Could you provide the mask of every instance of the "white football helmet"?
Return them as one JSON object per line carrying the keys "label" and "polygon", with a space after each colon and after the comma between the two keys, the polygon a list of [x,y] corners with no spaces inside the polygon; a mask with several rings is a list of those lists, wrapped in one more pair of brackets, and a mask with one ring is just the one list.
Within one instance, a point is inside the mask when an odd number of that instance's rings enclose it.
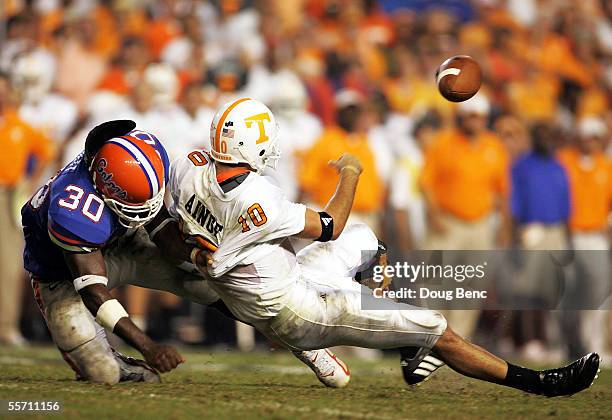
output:
{"label": "white football helmet", "polygon": [[277,161],[280,157],[280,150],[278,146],[278,126],[274,116],[269,108],[259,101],[249,98],[242,98],[225,104],[216,112],[211,125],[211,157],[219,162],[231,164],[248,163],[255,172],[261,172],[268,166],[274,169]]}

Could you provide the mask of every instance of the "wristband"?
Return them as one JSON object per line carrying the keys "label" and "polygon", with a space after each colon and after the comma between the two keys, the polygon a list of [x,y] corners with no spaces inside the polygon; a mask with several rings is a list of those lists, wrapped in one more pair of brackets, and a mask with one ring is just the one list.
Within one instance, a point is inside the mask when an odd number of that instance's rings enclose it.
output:
{"label": "wristband", "polygon": [[84,275],[73,280],[73,284],[76,291],[78,292],[82,289],[88,286],[95,284],[101,284],[107,286],[108,282],[108,278],[104,276],[96,275]]}
{"label": "wristband", "polygon": [[345,169],[348,169],[354,172],[358,175],[362,174],[361,173],[361,170],[355,166],[351,165],[346,165],[340,169],[340,172]]}
{"label": "wristband", "polygon": [[111,299],[104,302],[100,306],[98,310],[95,318],[96,322],[105,328],[112,332],[115,326],[119,320],[125,317],[129,317],[128,313],[125,310],[121,304],[115,299]]}

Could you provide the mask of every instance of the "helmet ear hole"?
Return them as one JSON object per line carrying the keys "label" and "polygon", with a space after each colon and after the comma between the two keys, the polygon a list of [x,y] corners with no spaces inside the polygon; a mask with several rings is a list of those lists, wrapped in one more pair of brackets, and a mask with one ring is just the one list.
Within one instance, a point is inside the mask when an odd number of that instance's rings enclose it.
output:
{"label": "helmet ear hole", "polygon": [[265,154],[265,150],[266,149],[262,150],[259,152],[259,156],[263,156]]}

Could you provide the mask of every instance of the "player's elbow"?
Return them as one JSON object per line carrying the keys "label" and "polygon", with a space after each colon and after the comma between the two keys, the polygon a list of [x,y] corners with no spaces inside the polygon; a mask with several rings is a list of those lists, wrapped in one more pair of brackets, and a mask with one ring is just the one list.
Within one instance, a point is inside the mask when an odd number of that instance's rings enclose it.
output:
{"label": "player's elbow", "polygon": [[342,233],[346,225],[346,221],[342,222],[334,224],[333,234],[332,235],[332,240],[336,240]]}

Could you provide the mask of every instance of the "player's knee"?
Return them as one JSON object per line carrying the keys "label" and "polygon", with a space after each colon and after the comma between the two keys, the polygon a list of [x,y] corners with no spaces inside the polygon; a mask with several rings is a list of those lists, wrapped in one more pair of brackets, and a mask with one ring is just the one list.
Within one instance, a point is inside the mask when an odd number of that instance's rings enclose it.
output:
{"label": "player's knee", "polygon": [[89,314],[79,297],[75,296],[74,298],[66,299],[53,304],[48,307],[46,312],[48,325],[54,340],[58,347],[62,350],[68,352],[95,338],[96,334],[96,329],[94,320]]}
{"label": "player's knee", "polygon": [[371,228],[364,223],[351,223],[346,226],[343,231],[342,235],[351,243],[356,244],[360,244],[363,249],[377,249],[378,245],[378,240],[375,234]]}
{"label": "player's knee", "polygon": [[436,343],[434,348],[441,351],[454,348],[458,346],[464,340],[457,334],[456,334],[448,325],[445,330]]}

